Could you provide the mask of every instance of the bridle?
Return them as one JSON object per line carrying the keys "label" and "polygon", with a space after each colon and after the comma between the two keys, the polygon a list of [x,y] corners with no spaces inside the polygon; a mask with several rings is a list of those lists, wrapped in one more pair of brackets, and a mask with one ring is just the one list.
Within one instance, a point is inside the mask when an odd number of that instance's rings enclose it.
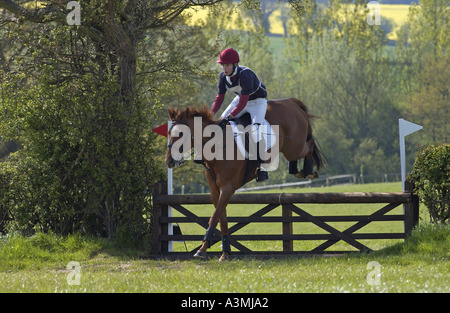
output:
{"label": "bridle", "polygon": [[[168,132],[168,134],[170,134],[173,127],[177,124],[185,125],[190,128],[190,126],[189,122],[181,121],[171,121],[171,127]],[[169,149],[174,145],[170,143],[169,143],[167,147]],[[191,134],[191,139],[193,139],[193,137]]]}
{"label": "bridle", "polygon": [[[172,128],[178,124],[184,125],[190,128],[190,126],[189,122],[181,121],[171,121],[171,127],[168,133],[170,135]],[[187,158],[184,157],[179,160],[175,160],[176,167],[177,166],[182,165],[185,161],[186,163]],[[172,143],[169,143],[167,146],[168,149],[171,149],[173,145]],[[193,150],[190,156],[191,157],[194,155],[195,151]],[[192,134],[191,135],[191,140],[195,139],[194,138]]]}
{"label": "bridle", "polygon": [[[202,159],[200,164],[202,164],[208,172],[209,172],[215,182],[215,176],[211,169],[214,165],[216,161],[216,159],[214,159],[213,165],[210,167],[207,166],[206,162]],[[169,134],[174,126],[177,124],[185,125],[186,126],[190,128],[190,126],[189,122],[181,121],[172,121],[171,124],[171,128],[168,133]],[[180,159],[182,160],[176,160],[175,163],[177,165],[182,165],[188,159],[184,158]],[[172,143],[169,143],[167,147],[168,147],[169,150],[173,145]],[[194,155],[195,151],[194,148],[190,156],[191,157]],[[191,133],[191,140],[194,140],[194,138]]]}

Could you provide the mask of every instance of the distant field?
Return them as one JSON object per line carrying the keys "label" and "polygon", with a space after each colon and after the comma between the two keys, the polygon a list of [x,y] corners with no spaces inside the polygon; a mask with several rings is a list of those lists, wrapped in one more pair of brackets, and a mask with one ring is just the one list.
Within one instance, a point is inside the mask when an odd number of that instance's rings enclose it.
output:
{"label": "distant field", "polygon": [[388,39],[393,40],[397,40],[396,33],[399,29],[407,20],[410,5],[392,5],[382,4],[380,10],[381,16],[390,19],[393,23],[393,29],[388,35]]}
{"label": "distant field", "polygon": [[[380,13],[382,17],[390,19],[393,23],[393,27],[392,31],[388,35],[388,39],[395,40],[396,38],[396,32],[403,23],[405,23],[410,5],[403,5],[381,4],[380,7]],[[275,11],[271,14],[269,18],[270,24],[270,33],[277,35],[283,35],[284,33],[283,27],[280,18],[282,12],[280,9]],[[192,9],[189,11],[192,15],[192,25],[206,18],[209,9],[195,10]],[[232,22],[227,27],[230,29],[235,29],[237,14],[239,13],[235,12],[233,16]],[[251,30],[251,22],[245,24],[250,27],[246,30]],[[281,6],[286,4],[280,4]]]}

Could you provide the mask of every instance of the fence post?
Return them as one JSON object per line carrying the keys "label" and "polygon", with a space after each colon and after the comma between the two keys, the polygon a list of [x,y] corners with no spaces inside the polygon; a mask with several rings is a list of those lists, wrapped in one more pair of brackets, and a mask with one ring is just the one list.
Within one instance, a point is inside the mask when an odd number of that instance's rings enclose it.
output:
{"label": "fence post", "polygon": [[[282,225],[282,234],[285,235],[292,235],[293,233],[293,227],[292,222],[288,221],[290,222],[283,222]],[[293,241],[291,240],[283,240],[283,251],[288,252],[293,251]],[[284,205],[282,205],[282,217],[284,218],[288,218],[292,217],[292,211]]]}
{"label": "fence post", "polygon": [[[165,218],[168,214],[168,205],[153,204],[153,209],[152,223],[153,229],[153,240],[152,251],[154,255],[156,255],[168,252],[168,241],[163,242],[159,239],[161,235],[168,235],[168,224],[160,225],[160,218],[164,216]],[[167,183],[164,181],[160,181],[155,183],[153,191],[153,199],[157,198],[160,195],[167,195]]]}
{"label": "fence post", "polygon": [[419,200],[418,196],[414,194],[414,182],[410,182],[406,180],[404,186],[406,192],[410,193],[410,198],[409,202],[404,204],[404,212],[405,216],[404,225],[405,233],[407,236],[411,235],[412,230],[417,226],[419,219]]}

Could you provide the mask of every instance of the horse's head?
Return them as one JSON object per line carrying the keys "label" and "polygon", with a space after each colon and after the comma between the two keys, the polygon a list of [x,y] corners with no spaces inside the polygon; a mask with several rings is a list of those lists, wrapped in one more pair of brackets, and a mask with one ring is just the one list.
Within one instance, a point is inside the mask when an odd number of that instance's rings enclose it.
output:
{"label": "horse's head", "polygon": [[[207,106],[200,109],[193,107],[189,107],[184,110],[180,110],[176,108],[169,108],[168,111],[169,117],[171,121],[171,126],[168,133],[169,139],[168,149],[166,155],[165,160],[168,167],[172,168],[183,163],[187,159],[191,156],[190,150],[194,143],[194,136],[202,136],[202,130],[205,124],[215,123],[212,119],[212,114]],[[194,117],[202,117],[202,129],[194,129]]]}
{"label": "horse's head", "polygon": [[190,143],[190,140],[186,139],[191,137],[190,124],[187,115],[183,112],[175,108],[169,108],[168,111],[169,117],[171,122],[171,126],[168,132],[169,141],[166,155],[165,160],[168,167],[172,168],[183,163],[184,157],[184,153],[190,150],[190,146],[188,150],[186,145]]}

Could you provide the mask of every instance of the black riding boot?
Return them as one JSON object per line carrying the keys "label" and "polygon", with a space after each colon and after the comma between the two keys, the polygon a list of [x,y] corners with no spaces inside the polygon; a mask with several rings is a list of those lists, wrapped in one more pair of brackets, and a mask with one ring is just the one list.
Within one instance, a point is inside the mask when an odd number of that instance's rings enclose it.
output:
{"label": "black riding boot", "polygon": [[262,160],[260,156],[259,143],[258,141],[257,146],[257,165],[258,167],[256,173],[256,181],[258,182],[263,181],[268,179],[268,175],[267,171],[262,165]]}

